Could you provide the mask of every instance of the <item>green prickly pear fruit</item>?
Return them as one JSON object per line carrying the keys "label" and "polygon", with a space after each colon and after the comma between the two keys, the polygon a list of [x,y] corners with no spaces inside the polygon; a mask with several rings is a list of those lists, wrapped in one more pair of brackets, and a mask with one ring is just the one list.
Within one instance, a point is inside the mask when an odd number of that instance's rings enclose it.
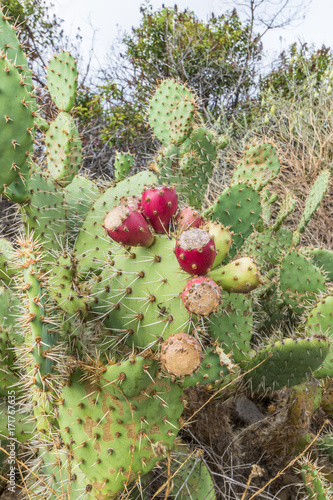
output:
{"label": "green prickly pear fruit", "polygon": [[214,269],[221,264],[224,259],[228,253],[232,245],[232,234],[229,229],[220,224],[215,223],[210,221],[206,226],[206,230],[214,237],[214,241],[217,253],[216,257],[212,266],[212,269]]}
{"label": "green prickly pear fruit", "polygon": [[245,257],[231,262],[225,266],[221,267],[210,272],[209,276],[225,290],[229,292],[240,293],[247,293],[258,287],[261,282],[259,272],[251,258]]}

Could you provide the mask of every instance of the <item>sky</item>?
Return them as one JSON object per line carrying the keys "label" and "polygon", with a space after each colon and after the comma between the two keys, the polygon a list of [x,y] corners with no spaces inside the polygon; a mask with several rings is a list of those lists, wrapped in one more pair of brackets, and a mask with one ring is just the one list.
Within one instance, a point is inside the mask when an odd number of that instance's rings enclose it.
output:
{"label": "sky", "polygon": [[[132,26],[138,26],[141,18],[139,10],[143,0],[47,0],[54,5],[52,12],[65,21],[64,26],[66,34],[74,36],[80,26],[83,38],[80,50],[84,58],[88,58],[88,54],[91,47],[94,31],[94,48],[98,59],[96,68],[103,63],[105,57],[119,29],[129,32]],[[333,31],[332,27],[333,7],[333,0],[312,0],[307,12],[305,20],[285,29],[277,29],[267,33],[263,39],[264,48],[272,58],[295,41],[306,41],[311,44],[315,44],[318,49],[324,44],[333,48]],[[194,11],[196,15],[206,22],[212,11],[216,15],[222,14],[233,5],[233,1],[221,0],[191,0],[165,1],[151,0],[150,2],[156,10],[163,5],[172,7],[176,2],[180,11],[187,7]],[[264,4],[268,9],[275,3],[275,8],[282,3],[282,0],[264,0]],[[302,4],[303,0],[290,0],[290,4]]]}

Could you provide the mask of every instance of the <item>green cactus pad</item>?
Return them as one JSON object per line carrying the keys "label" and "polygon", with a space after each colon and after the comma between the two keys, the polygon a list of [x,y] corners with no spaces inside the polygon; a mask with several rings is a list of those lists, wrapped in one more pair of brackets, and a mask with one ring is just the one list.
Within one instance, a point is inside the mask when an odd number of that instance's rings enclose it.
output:
{"label": "green cactus pad", "polygon": [[217,313],[213,314],[209,317],[208,324],[210,335],[216,340],[226,353],[231,353],[234,360],[238,362],[245,359],[250,348],[250,342],[253,331],[253,308],[252,304],[253,300],[251,296],[243,294],[229,293],[224,292],[222,296],[222,302]]}
{"label": "green cactus pad", "polygon": [[28,66],[28,62],[21,45],[19,42],[15,32],[15,28],[7,22],[8,17],[3,14],[5,8],[0,8],[0,52],[9,62],[15,66],[25,80],[28,92],[32,92],[32,74]]}
{"label": "green cactus pad", "polygon": [[283,199],[281,203],[280,210],[276,217],[275,222],[272,228],[274,231],[278,231],[285,219],[292,213],[295,208],[296,204],[296,201],[294,197],[289,193],[287,193],[287,194]]}
{"label": "green cactus pad", "polygon": [[70,111],[74,104],[78,81],[78,74],[75,59],[67,52],[60,52],[51,59],[47,68],[47,86],[52,99],[61,111]]}
{"label": "green cactus pad", "polygon": [[62,185],[67,185],[74,177],[78,172],[80,166],[82,155],[81,151],[82,147],[80,137],[73,118],[67,112],[61,112],[51,124],[45,136],[45,142],[47,149],[47,169],[51,176]]}
{"label": "green cactus pad", "polygon": [[68,239],[70,244],[74,243],[84,222],[86,216],[93,204],[98,198],[100,194],[100,191],[97,185],[91,180],[83,176],[78,175],[63,189],[64,198],[66,205]]}
{"label": "green cactus pad", "polygon": [[[158,349],[159,341],[165,340],[171,335],[183,331],[187,332],[190,326],[189,315],[181,300],[180,295],[186,283],[188,274],[181,270],[174,254],[175,240],[163,236],[156,238],[154,245],[148,248],[142,247],[132,248],[131,253],[122,252],[113,257],[113,265],[109,265],[102,273],[92,288],[91,294],[93,299],[91,306],[92,310],[104,319],[104,325],[110,330],[111,334],[123,337],[127,345],[143,348],[150,346],[154,349]],[[106,337],[105,341],[110,342]]]}
{"label": "green cactus pad", "polygon": [[290,387],[305,382],[322,363],[329,351],[329,343],[325,338],[319,337],[300,338],[289,338],[271,343],[265,347],[262,347],[256,355],[247,363],[242,363],[242,367],[246,370],[255,369],[243,376],[245,381],[250,381],[252,390],[257,392],[278,390],[284,386]]}
{"label": "green cactus pad", "polygon": [[105,217],[110,210],[120,203],[121,198],[134,195],[141,195],[145,185],[150,185],[158,182],[156,176],[153,172],[144,171],[116,184],[105,191],[92,206],[85,219],[75,245],[76,256],[79,260],[78,269],[79,274],[84,276],[92,272],[99,274],[104,269],[107,258],[120,246],[114,244],[107,234],[103,226]]}
{"label": "green cactus pad", "polygon": [[26,230],[26,234],[30,234],[31,231],[35,232],[37,236],[43,237],[43,245],[45,249],[49,249],[55,251],[60,250],[64,244],[66,232],[66,208],[63,195],[60,189],[55,186],[54,182],[36,169],[32,171],[29,180],[29,194],[27,202],[23,205],[21,210],[23,220]]}
{"label": "green cactus pad", "polygon": [[[170,385],[162,380],[150,379],[150,383],[143,379],[138,388],[140,392],[129,397],[123,389],[118,373],[113,375],[114,366],[118,370],[118,365],[111,365],[102,370],[96,382],[87,382],[79,383],[78,378],[79,374],[73,377],[71,382],[63,391],[59,407],[59,423],[63,439],[71,447],[74,458],[94,489],[96,498],[105,499],[122,490],[124,486],[137,478],[138,474],[144,475],[152,469],[156,463],[164,458],[173,446],[179,427],[178,420],[183,410],[181,399],[182,391],[177,385]],[[153,364],[149,360],[137,357],[134,362],[139,364],[145,374]],[[133,366],[133,359],[123,363],[122,372],[130,378]]]}
{"label": "green cactus pad", "polygon": [[232,182],[248,181],[254,188],[259,191],[268,183],[272,181],[278,174],[280,169],[280,163],[274,147],[270,144],[265,143],[261,145],[251,147],[247,149],[244,156],[239,164],[237,165],[232,178]]}
{"label": "green cactus pad", "polygon": [[213,134],[207,129],[201,127],[193,130],[190,136],[180,147],[179,170],[179,179],[177,185],[177,192],[185,197],[189,205],[195,208],[200,208],[202,204],[215,163],[217,154],[217,146]]}
{"label": "green cactus pad", "polygon": [[331,497],[332,499],[333,489],[330,484],[325,478],[321,472],[319,466],[305,458],[301,467],[301,473],[305,488],[308,494],[310,499],[323,500],[329,500]]}
{"label": "green cactus pad", "polygon": [[285,249],[291,246],[292,238],[292,232],[284,227],[275,232],[271,228],[267,228],[260,232],[254,231],[246,240],[241,250],[241,254],[244,256],[248,256],[254,259],[261,271],[267,271],[278,264],[282,260]]}
{"label": "green cactus pad", "polygon": [[115,157],[114,168],[114,177],[116,181],[120,181],[126,178],[127,177],[130,170],[133,165],[134,159],[132,154],[130,153],[117,152]]}
{"label": "green cactus pad", "polygon": [[59,500],[59,498],[66,500],[84,500],[91,499],[95,492],[94,489],[80,469],[78,463],[75,461],[66,447],[58,445],[50,449],[50,445],[46,446],[39,446],[38,453],[38,461],[36,478],[33,476],[28,484],[29,492],[33,492],[37,499],[43,492],[43,498],[50,500]]}
{"label": "green cactus pad", "polygon": [[311,261],[295,250],[293,250],[286,254],[281,264],[280,273],[280,286],[286,305],[295,313],[301,313],[306,305],[312,302],[320,292],[326,292],[325,278],[323,274],[318,268],[313,265]]}
{"label": "green cactus pad", "polygon": [[217,347],[210,347],[205,350],[203,360],[198,370],[191,375],[186,376],[182,379],[178,379],[178,383],[184,388],[203,385],[207,386],[208,385],[216,386],[222,383],[225,377],[231,373],[235,367],[221,348]]}
{"label": "green cactus pad", "polygon": [[326,276],[329,281],[333,281],[333,251],[328,249],[322,248],[309,248],[305,247],[300,250],[307,256],[310,256],[315,265],[320,268],[324,272]]}
{"label": "green cactus pad", "polygon": [[171,143],[182,143],[190,134],[194,125],[196,110],[197,107],[194,95],[183,85],[179,84],[172,80],[164,80],[157,88],[150,101],[148,113],[148,121],[155,135],[162,143],[167,145]]}
{"label": "green cactus pad", "polygon": [[329,185],[330,175],[329,170],[323,170],[317,178],[315,182],[312,187],[307,199],[301,219],[297,230],[299,234],[302,233],[307,225],[313,214],[314,214],[325,195]]}
{"label": "green cactus pad", "polygon": [[61,309],[68,313],[73,315],[79,311],[85,311],[86,307],[87,298],[82,296],[76,275],[75,258],[65,252],[62,256],[61,254],[56,261],[51,263],[48,273],[48,282],[50,289],[49,295],[53,298]]}
{"label": "green cactus pad", "polygon": [[225,189],[221,194],[217,202],[213,207],[213,219],[227,227],[233,232],[233,244],[230,251],[231,256],[235,255],[236,251],[242,246],[245,240],[253,231],[259,220],[261,213],[260,195],[253,187],[245,183],[235,183]]}
{"label": "green cactus pad", "polygon": [[183,452],[179,449],[177,452],[172,454],[172,456],[176,462],[170,473],[174,473],[173,469],[177,469],[177,474],[173,476],[170,498],[176,498],[179,500],[216,500],[216,498],[213,480],[207,467],[200,457],[195,454],[189,459],[188,458],[189,453]]}
{"label": "green cactus pad", "polygon": [[28,194],[29,178],[30,170],[30,166],[27,160],[21,169],[19,174],[13,181],[6,189],[5,194],[6,198],[16,203],[22,203],[27,200]]}
{"label": "green cactus pad", "polygon": [[[0,164],[0,193],[4,191],[4,186],[11,184],[27,161],[27,157],[33,145],[33,141],[32,132],[33,128],[32,99],[28,93],[24,82],[22,76],[14,66],[4,59],[0,59],[0,98],[1,120],[0,151],[1,151]],[[15,99],[12,97],[15,93]]]}
{"label": "green cactus pad", "polygon": [[[326,296],[321,299],[310,312],[305,323],[306,333],[313,335],[319,335],[324,334],[328,336],[332,339],[333,337],[333,296]],[[333,377],[333,348],[331,346],[328,354],[321,367],[316,370],[313,374],[318,378],[329,376]]]}
{"label": "green cactus pad", "polygon": [[6,284],[10,283],[11,279],[17,274],[18,270],[15,266],[13,262],[14,252],[14,248],[11,242],[5,238],[0,238],[0,283],[4,283]]}

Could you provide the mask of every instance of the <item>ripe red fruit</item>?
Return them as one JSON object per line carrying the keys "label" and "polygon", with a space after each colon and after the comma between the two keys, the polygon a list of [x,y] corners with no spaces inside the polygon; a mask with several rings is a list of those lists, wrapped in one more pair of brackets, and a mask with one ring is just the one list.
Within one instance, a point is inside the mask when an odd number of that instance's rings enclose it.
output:
{"label": "ripe red fruit", "polygon": [[158,187],[147,188],[143,191],[141,199],[142,211],[143,214],[150,223],[156,233],[162,234],[168,232],[169,227],[172,217],[177,212],[178,202],[177,194],[174,188],[163,186],[156,186]]}
{"label": "ripe red fruit", "polygon": [[194,209],[187,207],[180,210],[177,215],[175,220],[177,225],[178,232],[192,228],[198,228],[203,225],[205,221],[201,215]]}
{"label": "ripe red fruit", "polygon": [[211,278],[200,276],[195,278],[190,279],[186,285],[182,293],[182,297],[183,303],[187,310],[191,313],[202,316],[209,316],[212,312],[216,312],[221,302],[221,289]]}
{"label": "ripe red fruit", "polygon": [[143,216],[137,211],[131,207],[120,204],[109,212],[106,217],[104,222],[104,226],[111,238],[118,243],[119,243],[129,246],[140,246],[147,247],[151,246],[154,241],[154,237],[149,229],[147,222]]}
{"label": "ripe red fruit", "polygon": [[181,268],[189,274],[200,275],[206,274],[210,269],[216,257],[216,250],[213,237],[205,230],[198,228],[194,228],[183,232],[181,235],[177,237],[175,251],[176,257]]}

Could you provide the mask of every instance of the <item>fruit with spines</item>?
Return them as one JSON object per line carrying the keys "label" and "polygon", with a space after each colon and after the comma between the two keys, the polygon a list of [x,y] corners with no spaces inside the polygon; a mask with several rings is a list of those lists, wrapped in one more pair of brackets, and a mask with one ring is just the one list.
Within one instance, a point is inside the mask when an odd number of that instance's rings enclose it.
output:
{"label": "fruit with spines", "polygon": [[108,212],[121,202],[122,198],[130,196],[136,196],[141,194],[145,185],[149,184],[156,183],[156,176],[151,172],[143,171],[110,187],[100,196],[97,199],[87,214],[83,223],[74,248],[78,259],[78,271],[81,276],[84,277],[93,273],[100,274],[105,264],[110,258],[110,256],[117,247],[116,245],[112,245],[110,239],[106,238],[105,231],[103,224],[104,219]]}
{"label": "fruit with spines", "polygon": [[191,313],[200,316],[208,316],[214,312],[216,312],[221,302],[221,289],[211,278],[199,276],[193,278],[188,281],[182,293],[182,300],[185,307]]}
{"label": "fruit with spines", "polygon": [[183,232],[180,236],[177,237],[175,248],[175,254],[181,268],[189,274],[198,275],[203,275],[207,273],[213,265],[216,255],[216,250],[213,237],[208,232],[203,229],[198,228],[194,228]]}
{"label": "fruit with spines", "polygon": [[139,212],[122,204],[121,204],[109,211],[104,221],[104,226],[111,239],[126,246],[139,246],[150,247],[154,241],[154,237],[149,228],[146,220]]}
{"label": "fruit with spines", "polygon": [[215,223],[210,221],[205,225],[205,229],[214,237],[214,241],[217,253],[213,264],[211,269],[214,269],[221,264],[226,257],[232,245],[232,234],[229,229],[220,224]]}
{"label": "fruit with spines", "polygon": [[192,375],[199,367],[203,358],[202,348],[199,342],[194,337],[183,332],[171,336],[163,343],[161,347],[160,362],[163,370],[176,377],[182,377]]}
{"label": "fruit with spines", "polygon": [[255,289],[260,285],[261,281],[259,272],[254,262],[249,257],[244,257],[233,261],[224,266],[220,267],[209,272],[208,276],[221,286],[223,290],[235,293],[247,293]]}
{"label": "fruit with spines", "polygon": [[173,216],[176,214],[178,206],[178,199],[176,191],[174,187],[162,186],[154,186],[152,187],[147,187],[143,192],[141,198],[141,203],[142,213],[151,225],[156,233],[161,234],[168,233]]}
{"label": "fruit with spines", "polygon": [[205,221],[203,217],[199,213],[198,211],[190,207],[185,207],[179,211],[175,219],[176,226],[177,228],[177,232],[181,232],[188,229],[194,228],[198,228],[202,227]]}

